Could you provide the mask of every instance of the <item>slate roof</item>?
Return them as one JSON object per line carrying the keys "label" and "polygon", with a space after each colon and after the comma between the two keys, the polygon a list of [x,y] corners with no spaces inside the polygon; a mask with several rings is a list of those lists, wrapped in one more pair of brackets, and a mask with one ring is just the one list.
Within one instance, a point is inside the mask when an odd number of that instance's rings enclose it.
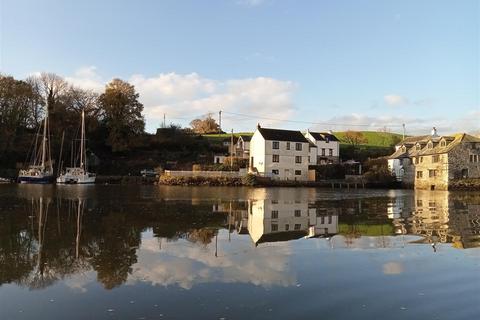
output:
{"label": "slate roof", "polygon": [[426,141],[430,139],[431,137],[431,135],[424,135],[420,136],[414,136],[408,137],[403,140],[396,145],[399,146],[406,144],[414,144],[421,141]]}
{"label": "slate roof", "polygon": [[[409,157],[447,153],[455,147],[461,143],[466,142],[471,142],[480,143],[480,138],[475,137],[464,133],[462,134],[457,134],[453,136],[445,136],[433,137],[429,136],[411,137],[404,140],[405,141],[409,139],[407,143],[399,144],[403,147],[403,144],[412,145],[407,147],[405,152],[402,147],[401,147],[391,155],[388,157],[391,159],[399,159]],[[447,146],[441,146],[441,140],[447,140]],[[427,145],[429,141],[433,142],[433,148],[428,148]],[[419,150],[416,149],[416,143],[421,143],[421,149]],[[416,141],[413,145],[411,144]]]}
{"label": "slate roof", "polygon": [[[447,153],[455,147],[461,143],[466,142],[471,142],[480,143],[480,138],[478,138],[464,133],[462,134],[458,134],[454,136],[446,136],[435,139],[430,139],[435,143],[433,148],[424,147],[419,153],[419,155],[427,155]],[[440,142],[442,138],[450,142],[445,146],[441,146]]]}
{"label": "slate roof", "polygon": [[298,142],[307,143],[309,142],[300,131],[288,130],[277,129],[263,128],[259,128],[256,130],[258,130],[265,140],[276,141],[281,141]]}
{"label": "slate roof", "polygon": [[250,135],[240,135],[240,136],[244,142],[249,142],[251,140],[252,136]]}
{"label": "slate roof", "polygon": [[321,132],[309,132],[310,134],[315,140],[320,141],[326,141],[326,138],[330,139],[328,140],[331,141],[339,141],[337,137],[334,135],[329,133]]}

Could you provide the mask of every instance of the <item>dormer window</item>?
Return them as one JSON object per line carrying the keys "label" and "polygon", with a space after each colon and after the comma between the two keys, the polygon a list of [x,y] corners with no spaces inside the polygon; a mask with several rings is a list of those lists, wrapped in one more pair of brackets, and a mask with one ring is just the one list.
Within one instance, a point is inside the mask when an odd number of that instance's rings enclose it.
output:
{"label": "dormer window", "polygon": [[433,148],[433,144],[430,140],[430,142],[428,142],[427,147],[428,149],[432,149]]}
{"label": "dormer window", "polygon": [[441,147],[445,147],[446,145],[446,141],[441,141],[440,144]]}
{"label": "dormer window", "polygon": [[406,152],[406,147],[404,146],[402,146],[402,152]]}
{"label": "dormer window", "polygon": [[419,144],[416,145],[416,150],[421,150],[421,145]]}

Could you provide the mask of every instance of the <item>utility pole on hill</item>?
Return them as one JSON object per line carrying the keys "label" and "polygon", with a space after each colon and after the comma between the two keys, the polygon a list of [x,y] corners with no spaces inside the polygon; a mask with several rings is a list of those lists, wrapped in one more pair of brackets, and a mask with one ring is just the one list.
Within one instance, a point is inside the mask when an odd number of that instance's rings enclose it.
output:
{"label": "utility pole on hill", "polygon": [[406,130],[405,127],[405,123],[402,124],[403,130],[403,140],[405,140],[405,134]]}
{"label": "utility pole on hill", "polygon": [[221,133],[222,129],[222,125],[221,120],[222,120],[221,115],[222,115],[222,111],[220,109],[219,114],[219,128]]}
{"label": "utility pole on hill", "polygon": [[232,172],[233,170],[233,156],[234,144],[233,146],[234,140],[233,129],[231,129],[231,147],[230,152],[231,150],[230,155],[230,166]]}

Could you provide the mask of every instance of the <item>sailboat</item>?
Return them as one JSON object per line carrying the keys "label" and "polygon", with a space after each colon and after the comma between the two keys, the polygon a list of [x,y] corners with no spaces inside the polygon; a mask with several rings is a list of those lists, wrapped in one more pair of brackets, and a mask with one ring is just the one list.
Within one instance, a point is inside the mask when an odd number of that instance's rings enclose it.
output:
{"label": "sailboat", "polygon": [[77,161],[74,162],[73,167],[67,167],[64,173],[61,174],[57,179],[57,183],[62,184],[94,184],[96,177],[94,173],[88,173],[86,150],[85,127],[85,115],[82,109],[81,124],[81,130],[80,149],[79,166],[75,166]]}
{"label": "sailboat", "polygon": [[[37,153],[37,147],[38,133],[36,138],[34,150],[32,154],[32,160],[30,164],[27,169],[20,170],[18,180],[21,183],[44,184],[48,184],[54,182],[54,174],[52,165],[50,148],[49,135],[48,114],[44,120],[43,127],[43,131],[40,151],[39,149]],[[39,131],[42,129],[41,127]]]}

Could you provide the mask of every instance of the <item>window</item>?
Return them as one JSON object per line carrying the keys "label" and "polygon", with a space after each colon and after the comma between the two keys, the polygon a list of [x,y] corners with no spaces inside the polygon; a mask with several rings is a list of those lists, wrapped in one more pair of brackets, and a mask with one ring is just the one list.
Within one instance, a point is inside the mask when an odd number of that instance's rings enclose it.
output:
{"label": "window", "polygon": [[311,159],[309,155],[308,157],[308,162],[309,164]]}
{"label": "window", "polygon": [[328,216],[328,224],[332,224],[332,216]]}
{"label": "window", "polygon": [[290,142],[287,142],[286,145],[286,150],[290,150]]}
{"label": "window", "polygon": [[437,176],[438,170],[429,170],[429,178],[433,178]]}
{"label": "window", "polygon": [[329,143],[330,140],[329,137],[325,137],[325,142],[328,143]]}
{"label": "window", "polygon": [[441,147],[445,147],[446,145],[446,141],[441,141],[441,144],[440,142]]}
{"label": "window", "polygon": [[272,149],[279,149],[279,142],[277,141],[273,141],[272,144]]}
{"label": "window", "polygon": [[274,155],[276,154],[272,155],[272,162],[277,162],[278,164],[279,160],[279,155]]}
{"label": "window", "polygon": [[294,226],[294,230],[300,230],[301,228],[301,224],[295,224]]}
{"label": "window", "polygon": [[272,210],[271,213],[271,218],[274,219],[278,219],[278,210]]}
{"label": "window", "polygon": [[419,162],[419,161],[418,157],[415,157],[414,160],[415,164],[418,164]]}
{"label": "window", "polygon": [[416,178],[419,179],[423,178],[423,171],[417,171],[416,174]]}
{"label": "window", "polygon": [[421,145],[419,144],[416,145],[416,150],[420,150],[421,149]]}
{"label": "window", "polygon": [[474,162],[474,155],[470,155],[470,161],[471,163]]}
{"label": "window", "polygon": [[432,158],[432,163],[435,163],[440,161],[440,156],[438,155],[433,155]]}
{"label": "window", "polygon": [[325,148],[322,148],[322,156],[325,156]]}
{"label": "window", "polygon": [[271,200],[271,203],[274,204],[278,204],[278,200]]}
{"label": "window", "polygon": [[325,218],[323,215],[321,218],[321,224],[325,224]]}
{"label": "window", "polygon": [[295,170],[295,175],[300,176],[302,174],[301,170]]}
{"label": "window", "polygon": [[273,171],[272,169],[272,174],[277,175],[279,174],[279,170],[278,169],[274,169]]}
{"label": "window", "polygon": [[271,231],[278,231],[278,224],[271,224]]}
{"label": "window", "polygon": [[286,224],[285,227],[285,231],[289,231],[289,224]]}
{"label": "window", "polygon": [[329,156],[333,156],[333,149],[329,149]]}
{"label": "window", "polygon": [[297,151],[301,151],[302,149],[302,143],[296,143],[296,149]]}
{"label": "window", "polygon": [[295,210],[294,212],[294,216],[297,217],[301,217],[301,210]]}
{"label": "window", "polygon": [[301,163],[302,163],[302,157],[300,156],[295,156],[295,163],[298,163],[296,164]]}
{"label": "window", "polygon": [[420,163],[423,163],[423,157],[424,156],[420,157]]}
{"label": "window", "polygon": [[428,149],[432,149],[433,148],[433,144],[430,140],[430,142],[428,142],[427,147]]}

